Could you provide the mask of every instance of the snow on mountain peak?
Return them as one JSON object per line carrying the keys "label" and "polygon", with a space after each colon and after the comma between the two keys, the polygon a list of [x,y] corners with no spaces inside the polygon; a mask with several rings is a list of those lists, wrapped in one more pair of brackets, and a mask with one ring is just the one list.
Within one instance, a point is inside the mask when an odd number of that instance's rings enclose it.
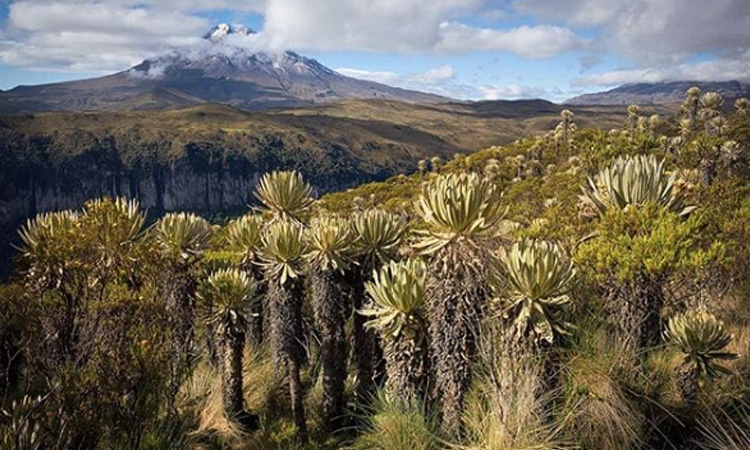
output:
{"label": "snow on mountain peak", "polygon": [[311,58],[307,58],[291,51],[274,49],[267,46],[262,34],[258,34],[246,26],[223,23],[214,27],[204,35],[204,43],[191,48],[180,48],[150,59],[130,69],[128,73],[137,78],[159,79],[176,74],[181,70],[199,70],[206,76],[215,78],[242,79],[250,74],[271,74],[275,76],[338,77],[338,74]]}
{"label": "snow on mountain peak", "polygon": [[221,23],[211,29],[208,33],[204,35],[204,38],[209,40],[214,43],[221,42],[227,35],[241,35],[246,36],[255,34],[255,31],[244,25],[232,25],[225,23]]}

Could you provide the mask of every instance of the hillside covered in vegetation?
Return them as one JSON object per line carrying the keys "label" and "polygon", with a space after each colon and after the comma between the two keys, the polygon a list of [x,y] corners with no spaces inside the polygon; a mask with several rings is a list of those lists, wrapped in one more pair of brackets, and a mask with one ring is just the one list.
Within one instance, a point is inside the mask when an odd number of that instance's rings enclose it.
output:
{"label": "hillside covered in vegetation", "polygon": [[23,225],[13,280],[0,291],[1,446],[28,449],[335,449],[618,450],[647,449],[724,450],[750,448],[750,296],[750,166],[750,102],[741,98],[731,109],[718,94],[689,89],[679,115],[648,115],[631,105],[619,126],[608,131],[580,127],[571,111],[561,111],[551,132],[451,158],[429,151],[404,174],[314,200],[312,186],[296,171],[266,173],[252,190],[259,206],[223,225],[213,224],[193,213],[169,213],[148,228],[139,202],[123,198],[90,200],[83,208],[40,214]]}
{"label": "hillside covered in vegetation", "polygon": [[[423,105],[373,100],[342,102],[309,108],[250,112],[219,104],[206,104],[164,111],[130,111],[60,112],[0,116],[0,152],[4,162],[0,170],[0,275],[9,273],[8,242],[17,243],[15,229],[27,218],[43,212],[80,208],[88,198],[127,196],[136,200],[154,216],[176,211],[189,211],[208,215],[237,213],[255,201],[251,191],[261,174],[275,170],[298,170],[318,193],[338,191],[413,170],[419,160],[434,154],[442,157],[479,150],[493,144],[503,144],[552,127],[562,107],[545,101],[488,102],[460,104]],[[580,125],[607,128],[616,123],[621,112],[615,108],[578,108]]]}

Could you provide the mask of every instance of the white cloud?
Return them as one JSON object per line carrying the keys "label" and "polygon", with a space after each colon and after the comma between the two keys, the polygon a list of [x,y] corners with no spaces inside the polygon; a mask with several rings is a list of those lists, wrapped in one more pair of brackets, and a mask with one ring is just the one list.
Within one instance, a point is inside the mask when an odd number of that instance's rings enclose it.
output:
{"label": "white cloud", "polygon": [[502,51],[514,53],[531,58],[547,58],[563,52],[578,49],[586,42],[579,38],[570,29],[553,26],[543,25],[531,27],[523,26],[508,30],[501,30],[471,27],[462,24],[445,22],[440,25],[441,38],[436,46],[437,50],[460,53],[473,50],[486,51]]}
{"label": "white cloud", "polygon": [[485,0],[316,0],[270,0],[265,11],[265,31],[273,44],[279,47],[322,50],[393,51],[420,51],[431,50],[440,39],[440,24],[452,17],[477,10]]}
{"label": "white cloud", "polygon": [[0,59],[7,64],[33,69],[55,69],[89,71],[109,71],[125,68],[172,48],[197,46],[201,36],[212,24],[198,13],[222,10],[261,13],[264,18],[263,30],[251,39],[230,38],[235,45],[277,51],[291,49],[302,51],[372,51],[381,52],[462,53],[480,50],[511,52],[530,58],[548,57],[577,47],[581,42],[570,29],[542,25],[504,30],[474,27],[455,22],[461,18],[473,16],[502,20],[506,12],[496,7],[488,7],[489,0],[256,0],[237,2],[221,0],[10,0],[8,19],[0,43]]}
{"label": "white cloud", "polygon": [[558,99],[562,100],[566,97],[561,91],[555,90],[551,92],[541,87],[522,86],[517,84],[499,85],[486,85],[474,86],[458,82],[454,69],[450,66],[443,66],[438,68],[421,73],[413,73],[403,74],[387,71],[372,71],[350,68],[340,68],[335,71],[347,76],[377,82],[408,89],[415,89],[464,100],[508,100],[533,98]]}
{"label": "white cloud", "polygon": [[449,65],[446,65],[421,73],[402,74],[388,71],[369,71],[360,69],[348,68],[340,68],[335,70],[344,75],[356,78],[388,84],[403,86],[409,85],[410,86],[427,84],[428,85],[443,83],[454,79],[455,75],[453,68]]}
{"label": "white cloud", "polygon": [[623,84],[632,83],[655,83],[665,81],[721,81],[746,80],[750,74],[750,51],[731,59],[721,59],[693,64],[683,64],[658,68],[634,69],[628,69],[612,71],[584,76],[574,79],[572,85],[579,87],[612,87]]}
{"label": "white cloud", "polygon": [[161,53],[169,48],[198,45],[201,41],[201,34],[210,26],[206,20],[189,14],[158,9],[147,9],[143,6],[131,7],[107,3],[82,3],[74,5],[61,2],[46,3],[22,1],[10,4],[8,21],[9,27],[5,34],[12,35],[14,39],[0,42],[0,57],[6,64],[37,69],[64,69],[76,71],[107,71],[119,69],[138,63],[146,57]]}
{"label": "white cloud", "polygon": [[389,71],[371,71],[353,68],[338,68],[334,70],[340,73],[343,75],[359,79],[385,84],[391,84],[395,85],[397,83],[406,81],[407,77],[398,73]]}
{"label": "white cloud", "polygon": [[390,71],[371,71],[353,68],[339,68],[335,71],[347,76],[403,88],[419,90],[461,99],[477,98],[477,92],[475,88],[457,83],[454,69],[449,64],[434,69],[419,73],[409,73],[403,74]]}
{"label": "white cloud", "polygon": [[366,2],[359,0],[271,0],[266,11],[266,24],[264,30],[274,47],[316,50],[337,50],[464,53],[474,51],[499,51],[515,53],[526,57],[543,58],[579,47],[582,41],[568,28],[542,25],[533,27],[525,26],[504,30],[474,27],[452,21],[456,17],[472,12],[498,19],[502,11],[497,9],[481,10],[484,0],[377,0]]}
{"label": "white cloud", "polygon": [[545,0],[516,0],[515,7],[519,12],[531,14],[541,19],[562,21],[572,26],[598,27],[602,42],[609,49],[639,64],[653,67],[668,66],[683,62],[698,53],[716,53],[730,58],[743,53],[750,48],[750,1],[744,0],[559,0],[552,2]]}
{"label": "white cloud", "polygon": [[524,86],[517,84],[511,84],[507,85],[495,86],[484,85],[477,88],[483,100],[495,100],[506,99],[510,100],[519,99],[546,98],[544,99],[550,99],[550,93],[545,89],[541,87],[536,87]]}
{"label": "white cloud", "polygon": [[[84,5],[95,3],[105,3],[111,6],[117,6],[126,8],[139,7],[157,7],[164,10],[175,10],[195,12],[222,10],[230,10],[244,12],[262,12],[267,3],[267,0],[244,0],[240,1],[230,0],[67,0],[64,2],[74,8]],[[50,0],[20,0],[24,3],[46,6],[51,3]]]}

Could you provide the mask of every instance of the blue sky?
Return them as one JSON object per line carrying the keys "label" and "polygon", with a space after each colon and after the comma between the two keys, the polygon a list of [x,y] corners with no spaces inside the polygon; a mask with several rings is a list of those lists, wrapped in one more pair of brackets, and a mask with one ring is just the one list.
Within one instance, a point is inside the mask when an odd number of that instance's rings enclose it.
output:
{"label": "blue sky", "polygon": [[211,26],[222,22],[247,24],[258,31],[257,43],[268,51],[295,50],[347,75],[468,99],[527,98],[536,96],[558,101],[580,93],[600,90],[630,82],[686,79],[709,80],[747,78],[750,67],[750,2],[743,0],[714,0],[708,8],[703,0],[247,0],[241,2],[225,0],[0,0],[0,90],[23,84],[37,84],[97,76],[122,70],[169,49],[194,46]]}

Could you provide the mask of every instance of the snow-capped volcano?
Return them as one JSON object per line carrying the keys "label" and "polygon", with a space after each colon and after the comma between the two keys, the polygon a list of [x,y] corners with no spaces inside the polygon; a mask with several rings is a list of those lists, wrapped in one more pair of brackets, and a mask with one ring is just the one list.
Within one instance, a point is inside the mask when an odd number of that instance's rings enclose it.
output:
{"label": "snow-capped volcano", "polygon": [[246,109],[303,106],[345,99],[390,99],[415,103],[434,103],[448,100],[440,96],[396,88],[381,84],[347,77],[332,70],[315,60],[290,51],[269,51],[263,45],[261,36],[245,25],[218,24],[204,35],[204,43],[194,48],[177,49],[155,58],[148,59],[128,70],[100,78],[38,86],[22,86],[0,93],[0,108],[11,112],[50,110],[119,109],[162,109],[206,102],[219,102]]}
{"label": "snow-capped volcano", "polygon": [[208,45],[191,48],[175,50],[158,57],[147,60],[127,71],[133,76],[143,78],[158,78],[175,74],[182,70],[201,71],[205,77],[227,79],[254,79],[263,74],[284,78],[293,75],[305,75],[317,78],[326,77],[341,77],[338,73],[324,66],[314,59],[304,57],[292,51],[272,51],[267,49],[259,39],[254,39],[257,35],[253,29],[243,25],[231,25],[224,23],[216,26],[203,36]]}

